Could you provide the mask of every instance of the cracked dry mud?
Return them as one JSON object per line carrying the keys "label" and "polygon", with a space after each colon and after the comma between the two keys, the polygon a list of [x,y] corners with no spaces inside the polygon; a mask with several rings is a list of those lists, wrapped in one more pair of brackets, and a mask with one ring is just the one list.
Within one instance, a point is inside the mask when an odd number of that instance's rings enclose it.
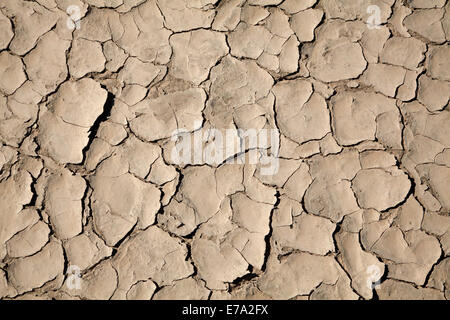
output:
{"label": "cracked dry mud", "polygon": [[[450,107],[450,0],[0,0],[0,299],[450,299]],[[201,128],[276,129],[280,131],[279,170],[273,175],[262,175],[260,164],[199,163],[180,165],[170,159],[173,131],[181,128],[192,134]],[[380,8],[380,26],[370,29],[366,23],[370,4]],[[69,29],[67,8],[72,5],[80,9],[79,27]],[[79,273],[80,286],[71,286],[73,266]]]}

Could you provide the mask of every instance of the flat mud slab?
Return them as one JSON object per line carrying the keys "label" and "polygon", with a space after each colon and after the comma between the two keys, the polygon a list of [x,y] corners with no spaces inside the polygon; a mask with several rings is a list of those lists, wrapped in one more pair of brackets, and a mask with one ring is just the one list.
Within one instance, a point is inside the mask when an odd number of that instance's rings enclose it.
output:
{"label": "flat mud slab", "polygon": [[450,17],[450,0],[0,0],[0,299],[346,299],[450,299]]}

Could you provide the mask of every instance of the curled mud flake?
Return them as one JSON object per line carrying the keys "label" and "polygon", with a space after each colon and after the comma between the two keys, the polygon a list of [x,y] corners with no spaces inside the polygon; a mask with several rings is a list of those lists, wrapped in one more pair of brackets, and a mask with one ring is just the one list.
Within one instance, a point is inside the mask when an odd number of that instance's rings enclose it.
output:
{"label": "curled mud flake", "polygon": [[[293,80],[280,82],[272,88],[276,98],[275,109],[277,113],[277,122],[282,133],[287,137],[300,144],[309,141],[324,138],[330,130],[330,118],[325,99],[318,94],[313,92],[311,84],[303,80]],[[291,105],[294,101],[295,106]]]}
{"label": "curled mud flake", "polygon": [[21,0],[17,1],[9,0],[7,1],[3,1],[0,7],[6,16],[13,20],[12,21],[14,26],[14,36],[9,45],[12,52],[18,55],[23,55],[29,52],[35,46],[38,39],[54,27],[58,18],[57,13],[47,9],[35,2]]}
{"label": "curled mud flake", "polygon": [[339,35],[339,30],[343,31],[348,28],[355,29],[356,35],[360,26],[336,21],[334,22],[329,22],[322,27],[318,33],[318,37],[312,49],[311,55],[307,63],[307,67],[311,73],[311,76],[326,83],[349,79],[356,78],[363,73],[367,66],[367,62],[364,57],[362,47],[356,40],[352,34]]}
{"label": "curled mud flake", "polygon": [[147,99],[142,101],[133,107],[133,111],[138,115],[130,121],[130,129],[140,138],[147,141],[154,141],[171,137],[176,134],[177,129],[189,131],[195,131],[202,122],[202,111],[205,107],[206,95],[203,89],[195,88],[168,94],[154,99]]}
{"label": "curled mud flake", "polygon": [[89,141],[89,130],[94,124],[99,115],[103,113],[105,104],[107,99],[107,92],[94,80],[85,78],[74,82],[70,81],[65,83],[59,87],[58,91],[51,97],[47,108],[43,107],[39,122],[40,129],[38,136],[38,141],[43,151],[55,160],[61,163],[80,163],[83,159],[83,150]]}
{"label": "curled mud flake", "polygon": [[429,73],[433,78],[446,81],[450,81],[449,61],[448,57],[450,53],[450,45],[444,45],[439,47],[433,48],[429,57]]}
{"label": "curled mud flake", "polygon": [[246,2],[243,0],[230,0],[232,1],[220,2],[218,7],[216,16],[212,25],[212,30],[223,31],[230,31],[234,30],[240,21],[241,17],[242,9],[242,5]]}
{"label": "curled mud flake", "polygon": [[407,175],[402,171],[398,169],[391,169],[387,170],[381,169],[366,169],[360,171],[352,182],[352,188],[354,191],[361,207],[368,209],[372,208],[381,211],[388,209],[395,206],[404,200],[411,187],[411,183]]}
{"label": "curled mud flake", "polygon": [[388,40],[385,44],[382,52],[380,57],[382,62],[394,65],[402,66],[408,69],[415,69],[418,65],[424,58],[424,53],[426,50],[426,45],[418,39],[412,38],[393,37]]}
{"label": "curled mud flake", "polygon": [[290,0],[286,0],[280,4],[280,8],[287,12],[287,13],[292,14],[302,11],[311,7],[318,1],[316,0],[308,0],[302,1]]}
{"label": "curled mud flake", "polygon": [[19,172],[0,183],[0,204],[2,209],[3,207],[2,215],[0,216],[2,228],[0,230],[0,245],[2,245],[17,233],[25,229],[29,226],[35,224],[38,220],[39,215],[34,209],[24,209],[24,206],[30,203],[33,197],[33,193],[31,189],[32,179],[28,173],[24,172]]}
{"label": "curled mud flake", "polygon": [[24,67],[22,61],[19,57],[10,54],[6,51],[0,52],[0,88],[1,92],[7,95],[14,93],[26,80],[26,76],[24,72]]}
{"label": "curled mud flake", "polygon": [[95,42],[82,39],[78,39],[73,42],[68,61],[69,71],[72,76],[76,78],[80,78],[91,72],[101,72],[104,68],[106,60],[103,54],[101,44]]}
{"label": "curled mud flake", "polygon": [[225,35],[221,33],[203,30],[198,30],[190,32],[175,34],[170,38],[170,42],[173,49],[172,66],[171,72],[175,77],[190,81],[197,85],[207,79],[211,68],[216,64],[219,59],[228,53],[228,49],[225,38]]}
{"label": "curled mud flake", "polygon": [[[160,191],[153,185],[142,181],[129,174],[126,173],[118,176],[94,176],[91,181],[93,192],[91,199],[95,229],[109,246],[113,246],[125,236],[137,224],[138,229],[144,229],[154,223],[156,213],[160,206]],[[128,199],[125,202],[121,199]]]}
{"label": "curled mud flake", "polygon": [[429,9],[427,10],[416,10],[410,15],[405,18],[404,23],[405,26],[408,30],[416,33],[428,40],[434,42],[438,43],[442,43],[446,41],[446,37],[443,29],[441,21],[444,15],[445,11],[442,9]]}
{"label": "curled mud flake", "polygon": [[128,292],[127,293],[127,299],[130,300],[150,300],[152,297],[156,289],[156,285],[150,280],[146,280],[148,281],[141,281],[132,286]]}
{"label": "curled mud flake", "polygon": [[318,9],[309,9],[295,14],[291,19],[291,26],[300,42],[308,42],[314,40],[314,31],[315,29],[321,21],[323,16],[323,11]]}
{"label": "curled mud flake", "polygon": [[204,285],[201,281],[196,280],[192,278],[182,279],[183,280],[176,281],[174,285],[164,287],[155,294],[154,299],[157,300],[165,300],[169,299],[182,300],[206,300],[208,297],[210,292]]}
{"label": "curled mud flake", "polygon": [[204,10],[200,8],[191,7],[188,0],[177,0],[171,1],[157,0],[159,10],[160,9],[165,21],[165,26],[169,29],[175,32],[189,31],[190,30],[200,28],[210,28],[215,16],[215,10]]}
{"label": "curled mud flake", "polygon": [[50,221],[57,237],[63,240],[71,238],[79,234],[82,230],[82,201],[86,188],[86,182],[81,176],[74,176],[67,170],[62,171],[64,172],[54,174],[50,176],[48,183],[45,202],[46,211],[50,218]]}
{"label": "curled mud flake", "polygon": [[0,13],[0,41],[0,49],[4,49],[7,48],[11,40],[14,36],[14,34],[12,30],[12,26],[10,21],[7,17]]}
{"label": "curled mud flake", "polygon": [[338,281],[340,277],[347,277],[336,261],[332,256],[319,256],[306,253],[293,253],[280,262],[275,262],[269,265],[266,273],[261,276],[258,281],[258,288],[264,293],[275,299],[289,299],[299,295],[306,295],[310,294],[312,290],[322,283],[329,284],[334,284]]}
{"label": "curled mud flake", "polygon": [[15,260],[9,265],[7,270],[10,283],[16,289],[19,294],[40,287],[46,283],[62,275],[64,266],[64,259],[62,247],[58,242],[53,241],[48,244],[39,252],[32,256]]}
{"label": "curled mud flake", "polygon": [[[425,75],[421,75],[419,79],[418,94],[418,100],[431,112],[440,111],[445,108],[448,104],[450,99],[450,84],[446,81],[442,81],[433,79]],[[437,95],[436,92],[440,92],[442,94]]]}
{"label": "curled mud flake", "polygon": [[106,246],[102,240],[92,231],[87,232],[79,235],[70,239],[65,243],[64,248],[65,246],[66,255],[70,265],[74,265],[79,267],[81,271],[91,267],[107,256],[111,255],[112,249]]}
{"label": "curled mud flake", "polygon": [[66,57],[66,53],[70,46],[70,41],[60,39],[56,32],[50,31],[40,38],[36,46],[31,52],[27,54],[23,60],[25,64],[28,77],[33,83],[34,90],[43,95],[47,95],[57,89],[58,85],[66,80],[68,72]]}
{"label": "curled mud flake", "polygon": [[117,289],[114,294],[114,298],[124,298],[132,286],[139,281],[143,281],[151,279],[160,286],[172,285],[176,280],[180,280],[188,277],[193,273],[193,268],[191,263],[186,260],[187,251],[186,245],[155,226],[153,226],[128,239],[118,251],[117,255],[112,260],[112,265],[117,273],[118,284]]}
{"label": "curled mud flake", "polygon": [[16,258],[19,257],[23,257],[31,255],[37,252],[48,242],[50,230],[46,223],[39,221],[30,228],[21,232],[17,234],[7,242],[8,256]]}
{"label": "curled mud flake", "polygon": [[[372,298],[373,292],[373,282],[379,281],[384,272],[384,264],[378,260],[376,256],[363,250],[361,247],[358,234],[354,233],[341,232],[336,235],[336,239],[339,250],[338,260],[340,261],[343,267],[348,273],[352,280],[352,286],[358,293],[360,295],[366,299]],[[375,278],[374,276],[373,278],[371,269],[378,271]]]}
{"label": "curled mud flake", "polygon": [[302,214],[293,218],[292,225],[275,228],[273,235],[274,239],[280,246],[294,249],[320,255],[324,255],[335,250],[332,235],[335,229],[335,225],[330,220],[305,213]]}
{"label": "curled mud flake", "polygon": [[445,290],[445,297],[447,298],[450,292],[449,288],[450,280],[450,258],[446,258],[436,265],[433,270],[430,276],[427,286],[433,288],[443,291]]}
{"label": "curled mud flake", "polygon": [[381,284],[380,288],[376,290],[378,297],[382,300],[444,300],[445,298],[443,292],[429,288],[415,287],[411,284],[404,282],[389,279]]}

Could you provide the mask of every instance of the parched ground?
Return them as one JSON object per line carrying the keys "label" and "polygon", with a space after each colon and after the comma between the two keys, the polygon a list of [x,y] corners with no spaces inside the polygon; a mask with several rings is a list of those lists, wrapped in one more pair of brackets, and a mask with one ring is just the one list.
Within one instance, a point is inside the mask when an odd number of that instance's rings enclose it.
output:
{"label": "parched ground", "polygon": [[[0,299],[450,299],[450,123],[450,0],[0,0]],[[262,163],[228,163],[225,157],[215,164],[201,159],[183,165],[170,158],[176,141],[172,135],[177,128],[192,136],[204,129],[279,130],[279,167],[274,175],[262,174]],[[244,143],[243,149],[231,155],[248,156],[253,150]],[[215,138],[209,136],[199,146],[209,146]],[[236,134],[238,143],[246,139]]]}

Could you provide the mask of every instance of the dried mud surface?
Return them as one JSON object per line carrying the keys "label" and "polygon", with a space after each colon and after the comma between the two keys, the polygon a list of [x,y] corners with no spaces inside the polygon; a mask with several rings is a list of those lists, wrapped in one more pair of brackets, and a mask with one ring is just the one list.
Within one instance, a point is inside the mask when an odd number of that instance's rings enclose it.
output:
{"label": "dried mud surface", "polygon": [[[7,299],[450,299],[450,46],[450,1],[442,0],[0,0],[0,298]],[[185,129],[190,135],[207,128],[274,129],[279,131],[279,170],[273,175],[263,175],[260,164],[199,161],[181,166],[170,158],[174,129]],[[367,9],[372,4],[379,8],[378,22]]]}

